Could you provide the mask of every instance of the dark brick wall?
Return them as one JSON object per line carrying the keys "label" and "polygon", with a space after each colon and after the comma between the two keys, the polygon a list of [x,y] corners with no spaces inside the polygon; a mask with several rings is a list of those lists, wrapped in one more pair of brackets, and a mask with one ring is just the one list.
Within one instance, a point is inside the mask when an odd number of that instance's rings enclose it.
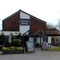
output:
{"label": "dark brick wall", "polygon": [[45,34],[46,32],[46,22],[43,21],[31,16],[30,19],[31,19],[30,24],[30,30],[34,32],[34,33],[38,31],[38,30],[43,31],[44,31]]}
{"label": "dark brick wall", "polygon": [[19,21],[20,17],[19,19],[20,15],[20,12],[19,11],[13,14],[7,18],[3,20],[3,31],[18,31],[19,29]]}

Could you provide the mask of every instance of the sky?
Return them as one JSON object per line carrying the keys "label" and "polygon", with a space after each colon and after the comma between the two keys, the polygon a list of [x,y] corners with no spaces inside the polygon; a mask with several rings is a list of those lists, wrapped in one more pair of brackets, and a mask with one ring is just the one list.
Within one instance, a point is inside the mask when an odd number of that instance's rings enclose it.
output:
{"label": "sky", "polygon": [[46,22],[54,25],[57,24],[60,19],[60,0],[0,0],[0,31],[2,28],[2,20],[11,15],[17,11],[21,9],[22,10],[38,18],[44,20],[42,21],[46,21]]}

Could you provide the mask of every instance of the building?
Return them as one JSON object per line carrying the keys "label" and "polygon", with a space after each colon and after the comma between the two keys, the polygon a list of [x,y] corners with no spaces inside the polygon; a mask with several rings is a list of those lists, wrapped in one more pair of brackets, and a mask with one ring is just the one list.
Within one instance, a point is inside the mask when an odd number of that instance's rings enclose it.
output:
{"label": "building", "polygon": [[56,30],[46,30],[46,35],[48,38],[48,43],[52,43],[52,44],[56,43],[60,43],[60,31]]}
{"label": "building", "polygon": [[19,31],[23,34],[24,33],[28,30],[30,30],[35,33],[35,32],[39,30],[44,32],[45,34],[46,32],[46,22],[41,20],[42,19],[39,19],[21,10],[18,11],[5,19],[4,19],[2,23],[3,31]]}
{"label": "building", "polygon": [[[36,41],[34,42],[41,44],[39,43],[43,42],[43,37],[46,33],[46,22],[36,17],[21,10],[20,10],[16,12],[10,16],[6,18],[2,21],[2,29],[3,27],[2,31],[3,31],[5,35],[9,35],[11,31],[14,35],[17,35],[19,31],[20,32],[21,32],[22,35],[24,35],[24,40],[25,44],[27,40],[28,42],[28,40],[32,41]],[[35,39],[33,38],[35,35]],[[1,35],[1,31],[0,33]],[[27,32],[27,33],[26,34],[26,32]],[[26,40],[26,41],[25,41],[25,40]]]}

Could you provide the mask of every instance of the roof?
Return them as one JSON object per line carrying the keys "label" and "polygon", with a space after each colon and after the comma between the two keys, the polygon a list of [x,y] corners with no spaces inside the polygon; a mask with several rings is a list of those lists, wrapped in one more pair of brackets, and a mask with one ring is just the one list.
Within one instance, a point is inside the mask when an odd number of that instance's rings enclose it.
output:
{"label": "roof", "polygon": [[[29,30],[27,31],[22,35],[25,36],[37,36],[35,37],[40,36],[44,36],[44,35],[43,31],[38,30],[38,31],[34,33],[30,33],[33,31]],[[28,33],[28,34],[25,33],[29,32]]]}
{"label": "roof", "polygon": [[47,30],[46,33],[47,36],[59,36],[60,35],[60,31],[52,30]]}
{"label": "roof", "polygon": [[16,12],[4,19],[2,20],[8,20],[8,19],[16,14],[21,11],[22,12],[29,15],[33,17],[41,22],[47,23],[46,22],[30,14],[23,11],[23,10],[19,10]]}
{"label": "roof", "polygon": [[7,20],[19,12],[18,10],[17,12],[16,12],[4,19],[3,18],[4,21]]}

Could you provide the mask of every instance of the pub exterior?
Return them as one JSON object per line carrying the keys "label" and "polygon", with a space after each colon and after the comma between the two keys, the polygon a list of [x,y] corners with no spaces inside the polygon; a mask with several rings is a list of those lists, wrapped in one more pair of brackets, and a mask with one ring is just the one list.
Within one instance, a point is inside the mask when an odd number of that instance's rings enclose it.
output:
{"label": "pub exterior", "polygon": [[[0,31],[0,36],[2,33],[3,32],[5,36],[10,36],[10,33],[13,33],[14,36],[17,36],[20,32],[22,37],[23,35],[22,41],[23,39],[23,45],[26,46],[26,41],[30,41],[34,42],[34,44],[38,43],[39,45],[43,42],[45,34],[46,34],[46,22],[32,15],[21,10],[18,11],[6,18],[2,21],[2,31]],[[8,41],[11,43],[13,41],[9,41],[9,37],[7,40]]]}

